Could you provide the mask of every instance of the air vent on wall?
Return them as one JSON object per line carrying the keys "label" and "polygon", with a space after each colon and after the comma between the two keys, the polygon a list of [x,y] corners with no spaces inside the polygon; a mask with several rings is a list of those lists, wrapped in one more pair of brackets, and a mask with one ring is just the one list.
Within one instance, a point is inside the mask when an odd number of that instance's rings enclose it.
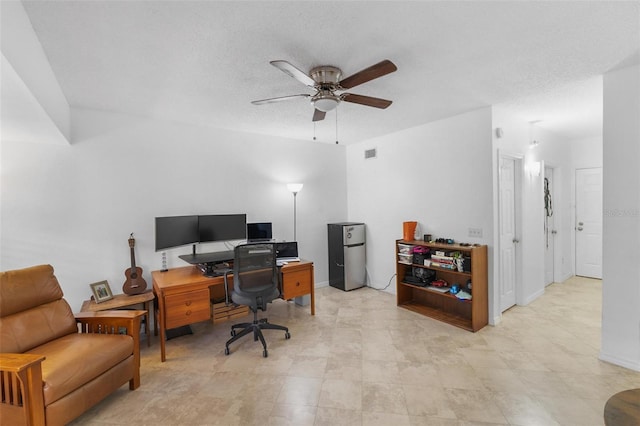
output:
{"label": "air vent on wall", "polygon": [[377,153],[375,148],[371,149],[369,149],[364,151],[364,158],[367,159],[375,158],[377,157]]}

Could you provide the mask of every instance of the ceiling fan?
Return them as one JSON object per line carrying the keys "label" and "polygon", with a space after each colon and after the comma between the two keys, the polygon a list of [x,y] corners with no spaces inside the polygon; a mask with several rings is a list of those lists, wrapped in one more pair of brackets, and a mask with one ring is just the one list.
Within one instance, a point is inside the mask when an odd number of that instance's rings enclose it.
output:
{"label": "ceiling fan", "polygon": [[307,86],[315,89],[316,94],[301,94],[251,101],[254,106],[300,98],[309,98],[314,107],[313,121],[319,121],[324,119],[327,112],[336,108],[341,101],[349,102],[384,109],[391,105],[392,101],[384,99],[349,93],[335,93],[351,88],[393,72],[398,69],[390,60],[384,60],[358,72],[342,80],[342,72],[339,68],[332,66],[321,66],[311,69],[308,75],[285,60],[276,60],[269,63]]}

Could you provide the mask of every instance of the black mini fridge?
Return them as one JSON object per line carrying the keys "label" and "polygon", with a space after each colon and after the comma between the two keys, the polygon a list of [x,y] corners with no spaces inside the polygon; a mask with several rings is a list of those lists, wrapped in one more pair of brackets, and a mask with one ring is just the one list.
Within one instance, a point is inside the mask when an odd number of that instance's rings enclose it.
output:
{"label": "black mini fridge", "polygon": [[337,223],[328,224],[328,251],[329,273],[329,285],[342,290],[348,291],[362,287],[366,284],[365,229],[365,223],[347,222]]}

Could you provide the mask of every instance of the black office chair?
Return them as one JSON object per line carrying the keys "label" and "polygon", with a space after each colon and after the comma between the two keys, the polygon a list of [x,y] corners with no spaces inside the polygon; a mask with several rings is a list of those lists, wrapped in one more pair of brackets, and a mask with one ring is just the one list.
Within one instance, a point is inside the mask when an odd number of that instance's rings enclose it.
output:
{"label": "black office chair", "polygon": [[[236,246],[234,253],[233,276],[233,291],[230,297],[234,303],[249,306],[254,315],[253,323],[243,323],[232,325],[231,334],[232,338],[226,342],[225,355],[230,353],[229,345],[245,335],[253,332],[254,341],[260,340],[263,346],[263,356],[268,357],[267,345],[262,333],[263,329],[285,330],[285,338],[289,340],[290,334],[287,327],[269,323],[266,318],[258,319],[257,310],[267,311],[267,304],[280,296],[278,285],[278,269],[276,265],[276,256],[275,243],[255,243]],[[242,331],[236,332],[237,328]]]}

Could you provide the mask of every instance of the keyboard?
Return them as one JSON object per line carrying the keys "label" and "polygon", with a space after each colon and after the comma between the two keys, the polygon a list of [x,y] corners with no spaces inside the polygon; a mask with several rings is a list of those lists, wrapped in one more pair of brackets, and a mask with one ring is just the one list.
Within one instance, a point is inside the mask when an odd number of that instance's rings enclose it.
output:
{"label": "keyboard", "polygon": [[301,258],[297,257],[283,257],[281,258],[277,258],[276,261],[277,266],[282,266],[290,262],[299,262]]}

